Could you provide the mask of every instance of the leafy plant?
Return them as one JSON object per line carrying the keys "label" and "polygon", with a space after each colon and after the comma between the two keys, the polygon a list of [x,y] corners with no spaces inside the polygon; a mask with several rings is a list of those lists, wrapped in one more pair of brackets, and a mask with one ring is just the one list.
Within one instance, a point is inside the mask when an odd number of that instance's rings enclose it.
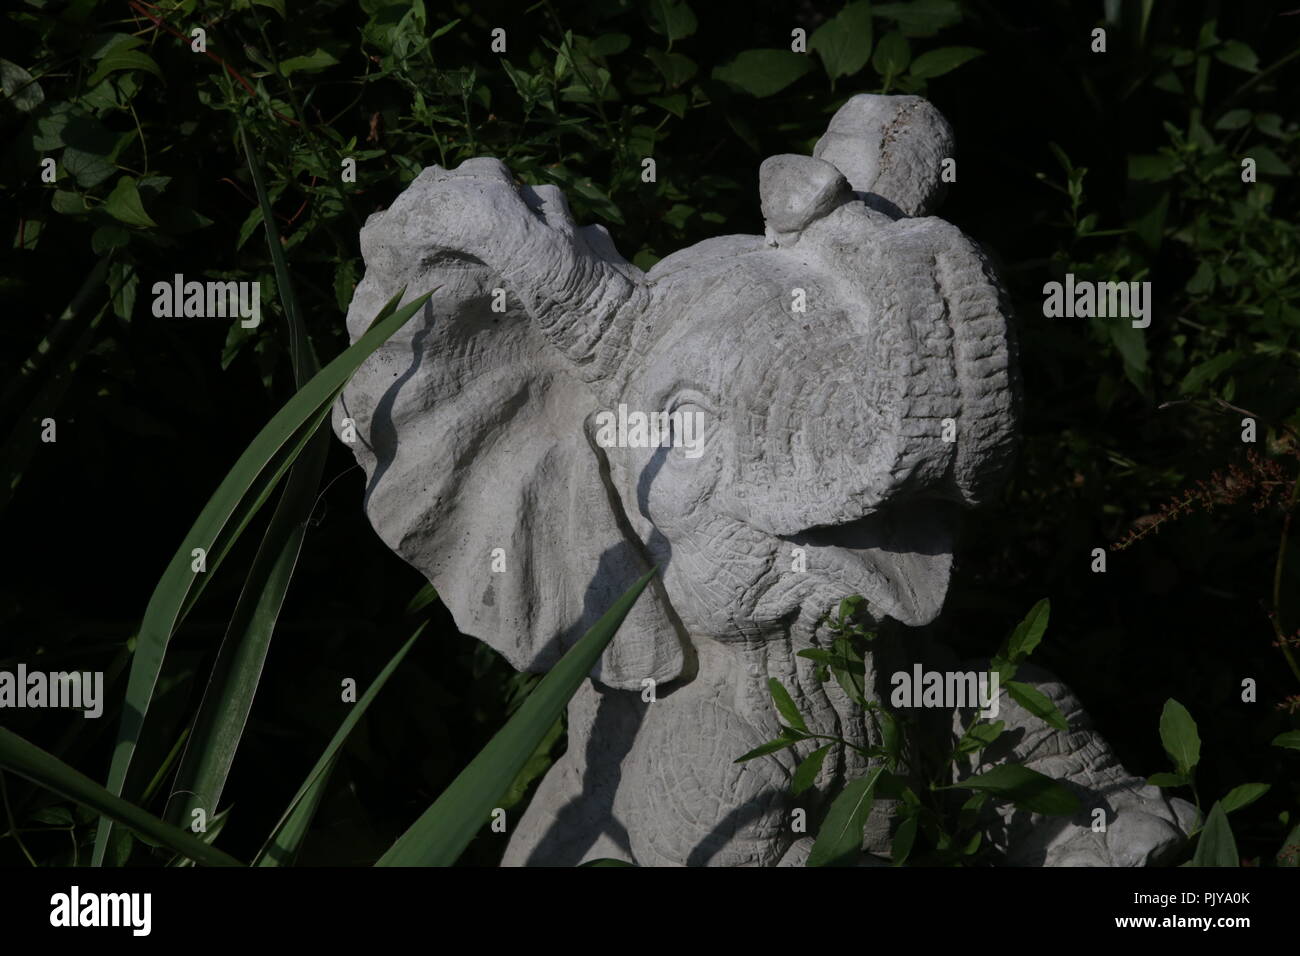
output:
{"label": "leafy plant", "polygon": [[[860,858],[865,828],[878,796],[898,800],[891,856],[895,865],[972,865],[984,859],[980,812],[1001,802],[1044,815],[1069,815],[1078,811],[1078,799],[1059,783],[1024,765],[1004,761],[986,771],[951,782],[961,760],[972,760],[1003,737],[1005,721],[992,721],[976,712],[950,749],[934,766],[927,766],[928,751],[911,721],[866,696],[864,658],[876,635],[854,619],[865,599],[855,594],[841,601],[832,620],[826,621],[832,636],[828,647],[803,649],[797,654],[815,662],[819,680],[834,679],[871,721],[871,738],[882,742],[868,748],[839,737],[812,732],[787,690],[776,678],[768,681],[774,704],[783,721],[781,735],[737,758],[738,763],[786,750],[812,739],[832,741],[803,757],[792,776],[791,795],[796,796],[810,788],[835,747],[849,748],[875,763],[866,775],[847,782],[830,803],[807,861],[807,866],[852,865]],[[1036,716],[1058,729],[1066,726],[1064,718],[1044,694],[1012,677],[1041,641],[1048,622],[1049,604],[1044,598],[1012,632],[990,664],[1011,696]],[[947,790],[970,790],[970,796],[959,807],[946,798]],[[918,851],[918,833],[925,839]]]}
{"label": "leafy plant", "polygon": [[[1201,760],[1201,741],[1196,723],[1186,708],[1171,697],[1165,704],[1159,723],[1160,740],[1174,767],[1174,771],[1152,774],[1147,781],[1152,785],[1173,789],[1187,787],[1193,796],[1201,821],[1189,835],[1189,842],[1194,841],[1194,854],[1184,866],[1242,866],[1228,816],[1254,803],[1271,790],[1270,784],[1254,782],[1235,786],[1212,805],[1208,815],[1202,809],[1200,795],[1195,782],[1195,771]],[[1300,830],[1300,824],[1293,828],[1273,860],[1278,866],[1295,866]],[[1273,746],[1300,750],[1300,733],[1289,732],[1276,736]],[[1290,811],[1284,811],[1279,820],[1285,827],[1290,821]],[[1258,859],[1251,865],[1260,865]]]}

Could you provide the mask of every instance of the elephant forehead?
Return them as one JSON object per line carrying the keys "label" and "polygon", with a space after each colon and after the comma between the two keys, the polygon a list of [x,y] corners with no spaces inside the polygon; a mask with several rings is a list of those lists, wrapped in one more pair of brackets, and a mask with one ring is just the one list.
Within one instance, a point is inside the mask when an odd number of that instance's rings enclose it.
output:
{"label": "elephant forehead", "polygon": [[650,346],[642,368],[648,387],[666,387],[671,380],[693,378],[691,386],[709,387],[727,403],[765,402],[765,379],[776,361],[789,365],[815,364],[833,347],[861,347],[873,303],[857,302],[851,316],[839,285],[818,263],[800,260],[781,250],[764,250],[709,265],[702,269],[678,272],[656,289],[656,307],[649,324],[661,333]]}
{"label": "elephant forehead", "polygon": [[699,387],[714,399],[734,446],[727,465],[743,518],[789,511],[776,503],[798,488],[806,506],[783,533],[819,524],[854,520],[873,508],[895,489],[938,482],[947,471],[952,448],[939,442],[941,420],[959,415],[961,389],[953,365],[953,334],[944,300],[933,275],[933,258],[907,246],[895,250],[864,238],[853,251],[849,269],[828,270],[821,250],[773,249],[737,256],[693,275],[676,274],[681,290],[663,298],[681,311],[664,317],[672,329],[659,343],[649,367],[647,399],[658,402],[683,383]]}

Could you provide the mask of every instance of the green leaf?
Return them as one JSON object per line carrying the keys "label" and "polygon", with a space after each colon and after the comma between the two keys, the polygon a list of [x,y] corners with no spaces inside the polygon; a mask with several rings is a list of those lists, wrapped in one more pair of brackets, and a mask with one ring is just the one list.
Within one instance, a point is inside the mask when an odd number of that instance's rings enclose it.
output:
{"label": "green leaf", "polygon": [[1200,749],[1200,740],[1195,722],[1186,708],[1171,697],[1165,703],[1159,723],[1159,729],[1162,745],[1172,761],[1178,774],[1190,778],[1199,761]]}
{"label": "green leaf", "polygon": [[1252,115],[1251,111],[1246,109],[1234,109],[1225,113],[1214,125],[1215,130],[1234,130],[1242,128],[1249,123]]}
{"label": "green leaf", "polygon": [[83,50],[91,59],[98,60],[119,49],[133,49],[144,45],[144,41],[138,37],[123,33],[107,33],[94,35]]}
{"label": "green leaf", "polygon": [[453,29],[461,22],[461,18],[456,18],[441,26],[430,35],[430,40],[436,39],[448,33]]}
{"label": "green leaf", "polygon": [[842,630],[850,623],[850,619],[855,615],[865,599],[862,595],[854,594],[841,599],[837,608],[837,616],[836,629]]}
{"label": "green leaf", "polygon": [[139,277],[134,266],[121,262],[115,262],[110,268],[108,281],[114,313],[125,322],[129,322],[133,313],[139,282]]}
{"label": "green leaf", "polygon": [[1005,728],[1005,722],[1000,720],[990,724],[976,722],[969,727],[959,741],[954,752],[955,756],[978,751],[994,743],[1002,733]]}
{"label": "green leaf", "polygon": [[831,658],[829,664],[831,671],[837,682],[849,697],[861,706],[869,706],[865,694],[865,662],[850,638],[837,636],[831,643]]}
{"label": "green leaf", "polygon": [[880,720],[881,725],[882,747],[889,759],[891,769],[895,769],[895,765],[902,755],[904,739],[901,725],[894,715],[883,709],[878,709],[876,713]]}
{"label": "green leaf", "polygon": [[332,769],[346,741],[381,690],[425,629],[427,622],[420,626],[390,660],[356,703],[350,706],[343,721],[283,814],[254,860],[252,865],[272,867],[291,863],[295,857],[325,790]]}
{"label": "green leaf", "polygon": [[1170,788],[1184,786],[1190,784],[1188,780],[1184,775],[1165,772],[1160,772],[1151,775],[1147,780],[1148,784],[1163,788]]}
{"label": "green leaf", "polygon": [[[377,348],[425,306],[431,292],[392,312],[402,292],[387,305],[370,329],[296,393],[253,440],[214,493],[172,559],[154,591],[142,622],[128,680],[126,701],[110,767],[108,790],[119,796],[146,717],[170,639],[227,552],[309,442],[352,374]],[[101,825],[95,848],[94,864],[101,863],[111,826]],[[206,572],[191,571],[192,549],[201,547],[207,551]]]}
{"label": "green leaf", "polygon": [[1156,89],[1182,96],[1185,92],[1185,88],[1177,73],[1171,69],[1159,73],[1152,82],[1152,86]]}
{"label": "green leaf", "polygon": [[1217,801],[1212,807],[1207,817],[1205,825],[1200,833],[1197,847],[1192,860],[1186,865],[1196,867],[1240,867],[1240,859],[1234,837],[1223,806]]}
{"label": "green leaf", "polygon": [[1271,740],[1271,745],[1296,750],[1300,750],[1300,730],[1294,730],[1281,733]]}
{"label": "green leaf", "polygon": [[1006,683],[1007,694],[1025,709],[1051,726],[1063,732],[1069,732],[1069,723],[1050,698],[1029,684],[1013,680]]}
{"label": "green leaf", "polygon": [[1191,279],[1185,284],[1184,289],[1188,294],[1196,296],[1212,293],[1214,289],[1216,272],[1213,264],[1208,261],[1201,261]]}
{"label": "green leaf", "polygon": [[1126,375],[1136,388],[1143,389],[1148,369],[1149,353],[1144,330],[1133,326],[1131,321],[1093,317],[1090,321],[1095,325],[1102,325],[1121,357]]}
{"label": "green leaf", "polygon": [[156,62],[146,54],[138,50],[118,47],[103,58],[96,69],[87,80],[87,86],[95,86],[111,73],[124,70],[141,70],[152,74],[165,83],[165,77]]}
{"label": "green leaf", "polygon": [[1133,154],[1128,157],[1128,179],[1140,182],[1159,182],[1168,180],[1174,173],[1176,166],[1175,160],[1169,156],[1157,153],[1141,155]]}
{"label": "green leaf", "polygon": [[918,79],[929,79],[943,75],[980,56],[984,55],[984,51],[973,47],[952,46],[939,48],[922,54],[913,61],[909,72],[912,77]]}
{"label": "green leaf", "polygon": [[872,61],[875,70],[883,77],[893,77],[902,73],[908,66],[911,61],[910,44],[901,32],[894,31],[885,35],[877,46]]}
{"label": "green leaf", "polygon": [[414,615],[439,599],[436,589],[430,584],[426,582],[412,598],[404,610],[405,615]]}
{"label": "green leaf", "polygon": [[777,678],[768,678],[768,687],[778,712],[783,716],[788,724],[805,733],[809,732],[806,724],[796,705],[787,690]]}
{"label": "green leaf", "polygon": [[[1159,198],[1146,209],[1131,220],[1131,229],[1150,250],[1157,250],[1162,243],[1170,200],[1170,191],[1161,190]],[[1130,323],[1114,323],[1126,326]],[[1143,330],[1133,330],[1139,333]]]}
{"label": "green leaf", "polygon": [[791,794],[796,796],[813,786],[828,754],[835,744],[828,744],[810,753],[799,765],[792,778],[791,789]]}
{"label": "green leaf", "polygon": [[651,0],[648,11],[651,28],[657,33],[667,37],[670,43],[691,35],[696,31],[698,25],[697,18],[687,3],[676,0]]}
{"label": "green leaf", "polygon": [[734,764],[743,762],[793,747],[805,738],[801,736],[783,736],[762,744],[733,761]]}
{"label": "green leaf", "polygon": [[1219,803],[1226,815],[1253,803],[1269,791],[1271,785],[1262,783],[1246,783],[1233,788]]}
{"label": "green leaf", "polygon": [[104,210],[118,220],[132,226],[145,227],[156,227],[157,225],[145,211],[138,190],[136,180],[132,177],[124,175],[120,177],[103,204]]}
{"label": "green leaf", "polygon": [[0,59],[0,86],[7,101],[13,105],[19,112],[31,112],[43,102],[45,98],[42,88],[27,70],[5,59]]}
{"label": "green leaf", "polygon": [[1262,145],[1254,145],[1247,150],[1247,156],[1254,159],[1261,174],[1286,176],[1290,174],[1290,167],[1273,149]]}
{"label": "green leaf", "polygon": [[239,861],[225,853],[210,846],[192,833],[166,823],[108,791],[100,785],[45,751],[6,729],[0,727],[0,766],[120,823],[148,839],[204,864],[222,866],[240,866]]}
{"label": "green leaf", "polygon": [[831,804],[806,862],[809,867],[854,865],[861,851],[865,825],[869,817],[874,800],[874,787],[884,768],[876,767],[865,776],[849,783]]}
{"label": "green leaf", "polygon": [[1258,72],[1258,58],[1254,51],[1246,44],[1237,40],[1227,40],[1220,49],[1215,52],[1215,57],[1223,63],[1248,72]]}
{"label": "green leaf", "polygon": [[646,51],[646,55],[660,72],[668,88],[675,88],[689,81],[697,72],[697,66],[690,58],[678,53],[666,53],[652,48]]}
{"label": "green leaf", "polygon": [[376,866],[452,866],[478,831],[553,724],[559,719],[657,569],[652,569],[641,577],[562,658],[538,685],[501,730],[430,807],[379,860]]}
{"label": "green leaf", "polygon": [[1028,658],[1041,641],[1047,628],[1050,615],[1050,601],[1044,597],[1034,605],[1008,638],[1006,646],[1005,656],[1014,663],[1019,663]]}
{"label": "green leaf", "polygon": [[962,805],[959,809],[956,822],[956,828],[959,832],[976,826],[984,806],[988,803],[991,794],[986,791],[975,791]]}
{"label": "green leaf", "polygon": [[112,176],[116,171],[116,167],[103,156],[69,146],[64,149],[62,163],[64,170],[74,177],[78,186],[84,189],[91,189]]}
{"label": "green leaf", "polygon": [[278,64],[280,73],[285,76],[290,75],[295,72],[313,73],[327,68],[340,62],[334,56],[324,50],[318,48],[311,53],[286,59]]}
{"label": "green leaf", "polygon": [[1255,128],[1266,135],[1280,139],[1285,138],[1285,132],[1282,125],[1282,119],[1280,115],[1275,113],[1263,113],[1255,116],[1254,121]]}
{"label": "green leaf", "polygon": [[535,750],[501,799],[499,806],[503,809],[509,810],[524,800],[533,782],[539,779],[550,769],[554,762],[552,752],[565,733],[564,721],[561,719],[556,721],[543,737]]}
{"label": "green leaf", "polygon": [[586,47],[586,52],[589,57],[602,57],[614,55],[624,52],[630,46],[631,38],[627,34],[621,33],[604,34],[589,41]]}
{"label": "green leaf", "polygon": [[30,816],[32,820],[54,826],[65,826],[70,827],[74,825],[74,820],[71,812],[66,806],[52,806],[37,811]]}
{"label": "green leaf", "polygon": [[828,20],[814,32],[809,41],[809,47],[818,53],[829,77],[834,80],[840,77],[850,76],[861,70],[870,59],[873,42],[871,4],[866,0],[860,0],[849,4],[834,17]]}
{"label": "green leaf", "polygon": [[1188,372],[1179,387],[1180,394],[1194,394],[1207,385],[1212,383],[1233,367],[1243,357],[1237,350],[1229,350],[1197,365]]}
{"label": "green leaf", "polygon": [[959,5],[955,0],[912,0],[907,3],[893,3],[878,5],[874,8],[875,15],[895,21],[907,36],[930,36],[961,21],[961,11]]}
{"label": "green leaf", "polygon": [[[329,448],[330,435],[323,422],[290,472],[283,492],[254,557],[213,666],[172,791],[185,797],[173,805],[174,823],[190,819],[197,808],[214,817],[248,719],[281,608],[290,585],[317,496]],[[286,331],[296,387],[301,389],[320,368],[305,327],[261,173],[242,129],[241,138],[258,198],[279,293],[288,324]]]}
{"label": "green leaf", "polygon": [[903,819],[895,833],[891,847],[892,865],[897,866],[904,865],[914,844],[919,822],[918,817],[915,812]]}
{"label": "green leaf", "polygon": [[1001,764],[989,771],[966,779],[958,783],[937,789],[967,789],[987,792],[1010,800],[1019,808],[1046,815],[1065,816],[1078,812],[1080,805],[1077,797],[1060,783],[1032,769],[1016,764]]}
{"label": "green leaf", "polygon": [[799,79],[812,68],[808,57],[788,50],[772,49],[745,50],[728,64],[713,68],[712,78],[758,98],[770,96],[784,89]]}
{"label": "green leaf", "polygon": [[666,96],[654,96],[648,97],[648,101],[660,107],[680,119],[684,118],[688,103],[687,97],[683,94],[674,94]]}

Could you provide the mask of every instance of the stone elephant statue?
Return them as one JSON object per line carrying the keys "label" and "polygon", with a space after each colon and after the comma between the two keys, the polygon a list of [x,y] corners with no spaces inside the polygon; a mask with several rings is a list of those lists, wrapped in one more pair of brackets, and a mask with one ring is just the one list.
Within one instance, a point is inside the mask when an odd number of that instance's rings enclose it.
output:
{"label": "stone elephant statue", "polygon": [[[937,109],[917,96],[854,96],[835,114],[812,156],[776,155],[761,164],[758,187],[767,234],[718,236],[670,255],[645,273],[621,257],[603,226],[577,226],[558,187],[517,185],[505,164],[487,157],[424,170],[385,212],[372,215],[360,234],[366,269],[347,316],[353,341],[399,287],[411,298],[437,286],[431,303],[358,371],[333,410],[336,432],[351,418],[358,437],[352,447],[366,474],[365,509],[380,538],[433,583],[462,632],[487,642],[519,669],[543,673],[652,565],[661,569],[568,709],[568,749],[547,774],[507,846],[505,864],[570,865],[605,856],[647,865],[799,865],[812,839],[792,830],[789,776],[805,748],[738,765],[735,758],[778,733],[766,679],[780,678],[818,731],[868,741],[863,711],[796,652],[826,643],[824,614],[848,594],[862,594],[864,618],[898,627],[867,663],[867,687],[883,701],[887,674],[913,657],[908,632],[934,620],[944,604],[960,510],[984,501],[1004,477],[1015,450],[1018,385],[1007,301],[986,257],[956,227],[929,214],[942,197],[942,161],[952,154],[952,131]],[[1144,865],[1171,849],[1191,823],[1191,810],[1126,773],[1069,692],[1044,673],[1037,681],[1072,721],[1069,735],[1052,730],[1002,695],[1001,716],[1017,734],[1012,758],[1065,781],[1085,799],[1077,820],[1011,814],[990,821],[990,835],[1012,864]],[[824,764],[816,789],[800,798],[814,817],[835,787],[867,770],[853,752]],[[864,863],[888,856],[889,819],[876,813],[864,839]],[[636,415],[657,417],[663,432],[622,426]],[[1104,834],[1089,828],[1097,805],[1111,822]]]}

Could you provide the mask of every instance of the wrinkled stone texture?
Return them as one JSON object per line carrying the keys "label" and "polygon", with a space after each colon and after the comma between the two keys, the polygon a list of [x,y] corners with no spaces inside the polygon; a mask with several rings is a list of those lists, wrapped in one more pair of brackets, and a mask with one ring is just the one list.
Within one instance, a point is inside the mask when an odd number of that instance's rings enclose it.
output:
{"label": "wrinkled stone texture", "polygon": [[[723,236],[674,253],[644,273],[621,257],[603,226],[577,226],[558,188],[519,186],[499,160],[474,158],[453,171],[431,166],[361,231],[366,270],[347,315],[354,341],[399,288],[408,299],[436,287],[432,302],[358,371],[333,413],[357,421],[356,454],[367,475],[365,508],[380,538],[433,582],[461,631],[486,641],[519,669],[546,671],[650,565],[661,568],[569,709],[569,749],[546,776],[508,846],[506,864],[570,864],[605,856],[651,865],[799,865],[812,841],[792,830],[788,777],[811,745],[737,766],[735,758],[778,732],[765,681],[775,676],[789,688],[815,731],[870,741],[862,711],[833,683],[821,684],[797,650],[826,643],[822,615],[848,593],[863,594],[869,618],[903,624],[868,660],[868,687],[883,700],[891,671],[907,666],[925,643],[905,630],[932,622],[944,603],[959,512],[988,498],[1005,475],[1014,449],[1018,387],[1005,297],[984,254],[952,224],[927,215],[941,197],[940,162],[952,153],[952,131],[933,105],[916,97],[855,96],[838,111],[812,156],[772,156],[758,170],[765,236]],[[1068,691],[1044,673],[1039,684],[1071,718],[1071,734],[1056,733],[1003,696],[1002,713],[1018,742],[999,759],[1019,759],[1078,788],[1086,808],[1074,821],[991,815],[990,836],[1018,864],[1141,864],[1168,848],[1188,822],[1156,792],[1125,772]],[[703,455],[691,459],[681,447],[605,448],[596,441],[596,416],[621,404],[634,411],[703,413]],[[828,792],[867,768],[852,752],[826,762],[816,789],[799,798],[814,828]],[[889,818],[877,812],[868,826],[864,862],[888,853]],[[1105,807],[1108,833],[1091,833],[1092,806]],[[506,289],[506,312],[493,312],[493,289]],[[645,678],[658,682],[656,702],[641,699]],[[939,437],[948,418],[957,424],[956,442]],[[505,572],[490,570],[496,548],[504,552]],[[794,570],[795,548],[803,549],[807,570]]]}

